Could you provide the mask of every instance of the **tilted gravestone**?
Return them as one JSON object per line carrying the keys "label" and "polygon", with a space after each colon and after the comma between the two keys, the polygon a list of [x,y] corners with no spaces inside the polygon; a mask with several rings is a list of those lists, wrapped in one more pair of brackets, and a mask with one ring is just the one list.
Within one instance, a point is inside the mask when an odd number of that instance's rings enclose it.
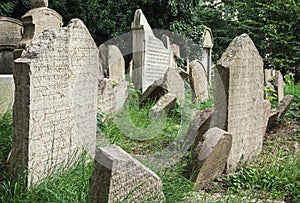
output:
{"label": "tilted gravestone", "polygon": [[144,15],[139,8],[135,13],[134,20],[131,25],[133,37],[133,50],[132,55],[133,63],[133,82],[136,89],[142,89],[143,92],[159,78],[163,77],[168,68],[171,67],[171,49],[166,48],[163,42],[155,37],[150,26],[147,21]]}
{"label": "tilted gravestone", "polygon": [[114,145],[101,148],[96,152],[94,170],[90,179],[89,196],[89,203],[102,203],[125,202],[161,202],[164,200],[164,196],[162,192],[162,181],[157,175],[119,147]]}
{"label": "tilted gravestone", "polygon": [[22,22],[24,29],[24,33],[23,33],[21,42],[17,45],[15,50],[14,51],[14,59],[16,59],[20,57],[22,53],[26,46],[27,45],[35,38],[42,33],[45,29],[49,29],[58,28],[62,26],[63,24],[62,20],[62,16],[55,11],[51,9],[47,8],[48,2],[47,0],[32,0],[30,1],[31,5],[31,10],[26,13],[26,14],[22,16]]}
{"label": "tilted gravestone", "polygon": [[204,134],[203,138],[203,142],[199,143],[199,144],[196,148],[197,153],[197,157],[194,161],[195,166],[197,167],[199,171],[196,180],[196,189],[203,189],[204,186],[215,179],[221,175],[225,168],[232,144],[232,135],[224,130],[217,128],[211,128]]}
{"label": "tilted gravestone", "polygon": [[11,74],[12,72],[12,68],[14,65],[13,51],[16,47],[16,44],[19,43],[22,37],[21,32],[22,34],[22,25],[21,21],[12,18],[4,17],[0,17],[0,69],[0,74]]}
{"label": "tilted gravestone", "polygon": [[243,163],[250,160],[261,152],[264,133],[264,109],[263,105],[264,87],[263,61],[250,37],[246,34],[242,34],[242,35],[234,39],[226,50],[222,55],[221,59],[217,62],[216,69],[215,107],[215,112],[213,116],[213,125],[229,132],[232,134],[232,147],[227,164],[228,171],[232,171],[237,167],[239,163]]}
{"label": "tilted gravestone", "polygon": [[44,31],[40,36],[36,37],[23,53],[21,58],[17,59],[13,71],[16,90],[15,93],[15,102],[13,108],[13,123],[14,131],[12,143],[12,151],[10,159],[10,163],[11,169],[14,174],[22,174],[23,170],[28,170],[27,184],[35,183],[46,176],[55,171],[85,150],[93,156],[95,152],[96,130],[97,97],[99,69],[99,55],[97,47],[88,30],[81,20],[74,19],[64,28]]}
{"label": "tilted gravestone", "polygon": [[190,66],[189,75],[190,79],[191,87],[193,91],[193,96],[196,100],[200,102],[209,99],[209,87],[206,69],[205,68],[200,61],[196,60],[195,60],[190,63]]}

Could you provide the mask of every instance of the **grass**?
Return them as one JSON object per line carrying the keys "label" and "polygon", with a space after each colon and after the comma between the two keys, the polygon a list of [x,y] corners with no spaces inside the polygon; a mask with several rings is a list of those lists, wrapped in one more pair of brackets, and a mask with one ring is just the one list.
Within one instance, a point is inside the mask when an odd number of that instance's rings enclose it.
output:
{"label": "grass", "polygon": [[[299,111],[300,107],[300,85],[288,84],[285,90],[287,94],[293,94],[295,97],[290,109],[286,117],[279,127],[274,130],[273,134],[268,134],[265,138],[263,151],[255,162],[238,168],[237,172],[233,174],[223,176],[207,186],[205,189],[206,194],[194,193],[194,183],[184,176],[184,171],[188,158],[183,156],[182,161],[173,166],[162,171],[157,172],[163,182],[163,191],[165,195],[167,203],[180,202],[229,202],[244,202],[246,197],[263,199],[284,200],[288,202],[300,202],[300,153],[295,144],[300,142],[300,131],[299,127],[300,119]],[[68,171],[57,171],[55,175],[47,178],[36,186],[29,189],[26,189],[21,186],[24,178],[20,176],[19,181],[13,183],[9,181],[9,175],[7,167],[7,161],[11,147],[12,127],[12,121],[11,112],[9,111],[0,118],[0,202],[87,202],[88,196],[89,181],[93,168],[93,163],[87,164],[86,157],[82,156]],[[126,135],[120,126],[124,120],[119,120],[108,118],[103,122],[102,115],[98,115],[98,126],[101,131],[101,136],[98,137],[99,141],[104,141],[116,144],[120,146],[126,151],[133,154],[149,154],[160,150],[167,146],[176,136],[181,124],[181,113],[182,109],[179,105],[174,110],[169,113],[165,120],[164,127],[152,137],[150,132],[151,139],[136,139],[137,137]],[[140,107],[137,101],[139,94],[134,93],[130,102],[128,110],[128,117],[132,120],[132,124],[142,131],[134,131],[138,133],[149,130],[153,124],[152,119],[148,116],[149,110],[153,104],[149,103],[142,107]],[[194,108],[200,109],[211,107],[211,102],[205,102]],[[218,200],[211,198],[218,197]],[[104,142],[99,142],[101,146]]]}

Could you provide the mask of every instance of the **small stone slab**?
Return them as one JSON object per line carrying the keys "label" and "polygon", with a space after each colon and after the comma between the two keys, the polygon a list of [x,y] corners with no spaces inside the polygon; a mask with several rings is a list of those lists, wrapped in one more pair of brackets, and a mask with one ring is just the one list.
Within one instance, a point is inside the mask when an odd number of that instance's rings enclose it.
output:
{"label": "small stone slab", "polygon": [[155,173],[135,159],[129,154],[119,147],[115,145],[100,148],[96,153],[94,170],[90,179],[89,196],[89,203],[100,203],[123,202],[163,202],[164,198],[162,190],[162,181]]}
{"label": "small stone slab", "polygon": [[203,143],[199,143],[199,146],[196,147],[200,149],[198,153],[197,161],[196,165],[201,168],[198,174],[196,181],[196,189],[203,189],[204,186],[215,179],[221,175],[225,168],[232,144],[232,135],[224,130],[217,128],[210,128],[205,134]]}
{"label": "small stone slab", "polygon": [[278,102],[280,102],[284,97],[284,80],[282,75],[280,71],[276,71],[275,75],[274,86],[276,87],[277,93]]}
{"label": "small stone slab", "polygon": [[168,93],[160,98],[156,104],[150,109],[150,115],[159,115],[163,113],[163,112],[167,113],[175,107],[176,101],[176,95],[175,95]]}

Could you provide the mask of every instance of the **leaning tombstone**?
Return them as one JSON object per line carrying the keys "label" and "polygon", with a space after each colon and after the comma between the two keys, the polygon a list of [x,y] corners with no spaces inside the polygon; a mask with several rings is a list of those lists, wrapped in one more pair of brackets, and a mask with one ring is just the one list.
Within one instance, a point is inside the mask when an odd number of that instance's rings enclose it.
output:
{"label": "leaning tombstone", "polygon": [[22,36],[22,40],[17,45],[15,50],[14,51],[14,59],[16,59],[20,57],[23,51],[27,45],[29,45],[32,40],[42,33],[45,29],[49,29],[58,28],[62,26],[63,24],[62,20],[62,16],[55,11],[51,9],[47,8],[48,4],[48,0],[31,0],[30,2],[31,10],[29,10],[26,14],[22,16],[22,23],[24,28],[24,32]]}
{"label": "leaning tombstone", "polygon": [[232,134],[232,147],[227,164],[227,168],[229,172],[235,170],[239,163],[244,163],[252,159],[261,152],[264,133],[264,106],[263,108],[264,86],[263,61],[250,37],[245,33],[234,39],[226,50],[222,55],[221,59],[217,62],[216,69],[215,107],[215,112],[213,116],[213,125],[229,132]]}
{"label": "leaning tombstone", "polygon": [[279,103],[284,97],[284,80],[282,75],[280,71],[276,71],[275,74],[275,76],[274,85],[277,91],[277,95],[278,101]]}
{"label": "leaning tombstone", "polygon": [[162,191],[162,181],[155,173],[135,159],[129,154],[119,147],[115,145],[110,145],[112,146],[102,147],[96,152],[94,170],[90,179],[89,197],[88,203],[102,203],[125,202],[134,202],[138,203],[143,202],[163,202],[164,198],[164,195]]}
{"label": "leaning tombstone", "polygon": [[203,138],[203,142],[199,143],[196,149],[197,153],[197,157],[194,161],[195,167],[198,168],[198,174],[196,178],[196,189],[202,189],[209,183],[221,175],[225,168],[229,154],[231,150],[232,142],[232,135],[224,130],[217,128],[211,128],[204,134]]}
{"label": "leaning tombstone", "polygon": [[76,159],[84,150],[92,156],[95,154],[96,131],[97,96],[99,69],[98,49],[86,26],[78,19],[72,19],[67,27],[50,30],[46,30],[32,41],[26,48],[21,57],[15,61],[15,65],[13,72],[16,90],[15,91],[15,100],[13,108],[13,125],[14,131],[12,141],[12,150],[10,158],[10,164],[11,170],[15,177],[22,174],[24,170],[28,171],[27,180],[28,186],[34,184],[63,167],[68,167],[67,163],[72,159]]}
{"label": "leaning tombstone", "polygon": [[168,93],[161,97],[154,106],[150,109],[149,113],[150,115],[155,116],[159,115],[163,113],[167,113],[172,110],[175,106],[176,102],[176,95],[175,95]]}
{"label": "leaning tombstone", "polygon": [[133,74],[132,78],[136,89],[142,89],[143,93],[151,85],[157,80],[163,77],[169,67],[171,67],[170,59],[171,57],[171,50],[165,47],[163,42],[155,37],[149,24],[147,20],[142,12],[139,8],[135,13],[134,20],[131,25],[133,37],[133,50],[132,54],[133,66]]}
{"label": "leaning tombstone", "polygon": [[22,25],[21,21],[12,18],[6,17],[0,17],[0,69],[0,74],[12,74],[12,68],[14,65],[14,61],[13,52],[16,47],[16,46],[20,41],[22,37]]}
{"label": "leaning tombstone", "polygon": [[200,102],[209,99],[209,85],[207,75],[208,75],[205,68],[200,61],[196,60],[195,60],[190,63],[190,71],[189,76],[191,87],[193,91],[193,96],[196,101]]}

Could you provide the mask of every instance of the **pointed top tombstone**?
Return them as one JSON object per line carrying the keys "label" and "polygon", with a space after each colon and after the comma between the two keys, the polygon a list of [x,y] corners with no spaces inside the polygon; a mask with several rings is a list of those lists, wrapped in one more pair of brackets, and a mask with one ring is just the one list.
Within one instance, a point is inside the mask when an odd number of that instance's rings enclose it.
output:
{"label": "pointed top tombstone", "polygon": [[264,131],[264,113],[263,100],[264,88],[263,61],[256,48],[253,42],[247,34],[243,34],[240,36],[235,38],[223,54],[216,67],[216,80],[215,103],[215,107],[216,109],[213,120],[215,126],[224,129],[232,134],[232,147],[227,164],[227,167],[229,171],[235,170],[239,163],[244,163],[251,160],[255,156],[260,153],[262,146]]}
{"label": "pointed top tombstone", "polygon": [[48,7],[48,0],[30,0],[30,5],[31,9],[32,9],[43,7]]}
{"label": "pointed top tombstone", "polygon": [[134,17],[134,21],[132,22],[131,27],[133,30],[136,29],[141,29],[149,31],[153,32],[152,31],[152,30],[148,22],[141,9],[137,9],[139,10],[136,10]]}

